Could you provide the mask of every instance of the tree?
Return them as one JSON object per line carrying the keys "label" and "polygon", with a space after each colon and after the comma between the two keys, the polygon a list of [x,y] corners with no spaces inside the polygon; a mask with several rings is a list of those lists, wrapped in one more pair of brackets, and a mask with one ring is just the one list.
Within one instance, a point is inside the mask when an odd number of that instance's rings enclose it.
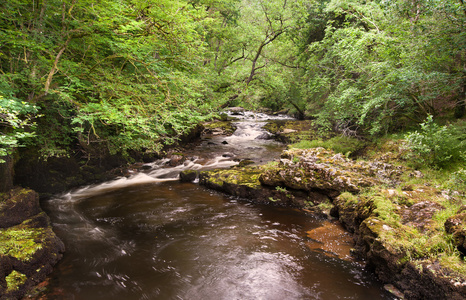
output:
{"label": "tree", "polygon": [[[357,133],[349,127],[370,132],[374,134],[399,129],[413,122],[418,123],[431,114],[435,116],[451,112],[451,106],[461,98],[461,87],[464,81],[461,65],[464,65],[464,32],[465,16],[461,8],[464,3],[456,1],[393,1],[388,2],[340,1],[330,1],[326,6],[325,13],[336,16],[336,21],[329,20],[323,40],[311,42],[308,47],[307,66],[308,93],[315,98],[310,99],[310,105],[318,101],[323,109],[317,114],[322,124],[334,125],[347,132]],[[344,22],[338,22],[339,18],[343,18]]]}
{"label": "tree", "polygon": [[224,35],[218,36],[209,44],[214,48],[215,55],[214,66],[219,76],[212,80],[218,83],[217,91],[222,94],[228,94],[227,104],[235,101],[252,107],[263,105],[272,106],[276,108],[280,108],[284,100],[282,96],[287,88],[285,82],[288,77],[290,69],[294,69],[297,56],[296,46],[292,39],[292,32],[297,30],[301,25],[301,20],[305,15],[306,9],[303,1],[295,0],[291,1],[277,0],[272,1],[254,0],[242,0],[236,7],[235,13],[230,14],[235,18],[225,20],[222,25]]}
{"label": "tree", "polygon": [[0,9],[4,12],[0,17],[0,26],[6,30],[0,37],[0,80],[16,98],[36,105],[41,108],[42,117],[37,120],[38,126],[36,144],[40,145],[43,156],[60,155],[67,153],[78,145],[85,155],[93,155],[99,152],[126,153],[131,150],[148,151],[159,151],[164,143],[170,143],[193,126],[210,111],[207,87],[204,83],[202,64],[206,47],[205,35],[206,29],[215,17],[209,15],[205,5],[201,3],[202,9],[187,1],[139,1],[135,0],[103,1],[30,1],[15,0],[0,4]]}

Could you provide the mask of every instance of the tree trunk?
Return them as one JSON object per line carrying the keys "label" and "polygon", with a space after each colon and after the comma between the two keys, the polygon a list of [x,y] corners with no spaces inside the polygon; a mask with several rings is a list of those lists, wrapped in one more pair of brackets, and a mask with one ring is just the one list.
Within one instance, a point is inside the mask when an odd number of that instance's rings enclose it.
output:
{"label": "tree trunk", "polygon": [[4,157],[0,157],[2,159],[6,162],[0,164],[0,193],[3,193],[8,191],[13,188],[14,163],[12,155],[8,155]]}
{"label": "tree trunk", "polygon": [[454,117],[459,119],[460,118],[464,117],[466,113],[466,70],[464,71],[463,72],[463,84],[462,89],[458,97],[458,100],[456,101]]}

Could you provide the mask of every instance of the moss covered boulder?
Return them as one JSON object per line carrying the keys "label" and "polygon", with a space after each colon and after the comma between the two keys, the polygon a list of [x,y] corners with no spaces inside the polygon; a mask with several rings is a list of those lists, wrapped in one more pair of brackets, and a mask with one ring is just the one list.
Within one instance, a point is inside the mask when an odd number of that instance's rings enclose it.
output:
{"label": "moss covered boulder", "polygon": [[357,193],[362,188],[384,183],[391,183],[395,182],[402,172],[400,167],[396,167],[392,165],[374,161],[370,162],[362,161],[354,161],[347,158],[341,154],[337,154],[330,150],[322,148],[315,148],[311,149],[293,149],[284,151],[278,167],[265,171],[259,178],[261,183],[268,186],[285,186],[290,188],[308,191],[318,190],[331,197],[335,197],[345,191],[353,193]]}
{"label": "moss covered boulder", "polygon": [[275,120],[266,124],[263,128],[272,134],[275,139],[284,143],[294,143],[298,142],[302,140],[311,140],[317,137],[317,131],[316,127],[311,120]]}
{"label": "moss covered boulder", "polygon": [[231,121],[227,120],[214,120],[214,121],[203,123],[203,128],[202,135],[212,136],[225,135],[232,135],[236,129],[236,128],[232,123]]}
{"label": "moss covered boulder", "polygon": [[199,177],[199,183],[209,188],[226,193],[230,195],[246,199],[254,203],[269,204],[280,206],[305,207],[310,203],[310,198],[309,194],[296,191],[282,187],[266,187],[261,184],[259,177],[269,168],[275,167],[270,164],[262,166],[234,167],[230,169],[222,169],[200,172]]}
{"label": "moss covered boulder", "polygon": [[0,299],[20,299],[31,289],[46,278],[51,271],[53,266],[60,260],[64,251],[64,245],[53,232],[51,226],[49,218],[40,208],[38,195],[32,190],[17,188],[8,193],[2,195],[0,201],[0,211],[2,215],[0,222]]}

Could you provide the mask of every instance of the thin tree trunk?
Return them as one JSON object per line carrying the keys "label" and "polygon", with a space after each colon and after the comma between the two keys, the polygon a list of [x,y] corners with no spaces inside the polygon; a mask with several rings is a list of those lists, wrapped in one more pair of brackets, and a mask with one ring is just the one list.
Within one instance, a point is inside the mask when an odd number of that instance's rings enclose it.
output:
{"label": "thin tree trunk", "polygon": [[54,75],[58,70],[58,63],[60,59],[60,58],[66,49],[69,42],[70,42],[71,38],[71,36],[70,35],[62,47],[59,51],[55,58],[53,66],[48,75],[47,78],[44,88],[45,94],[48,94],[49,89]]}
{"label": "thin tree trunk", "polygon": [[[459,119],[460,118],[464,117],[466,113],[466,70],[464,72],[463,70],[463,83],[462,90],[460,93],[456,102],[454,116]],[[465,65],[465,70],[466,68],[466,66]]]}

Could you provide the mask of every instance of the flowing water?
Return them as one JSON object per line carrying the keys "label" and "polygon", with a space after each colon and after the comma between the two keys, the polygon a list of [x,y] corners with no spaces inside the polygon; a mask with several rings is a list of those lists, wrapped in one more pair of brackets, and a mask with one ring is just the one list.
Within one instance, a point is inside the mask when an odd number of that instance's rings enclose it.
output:
{"label": "flowing water", "polygon": [[[309,235],[316,234],[326,221],[297,210],[254,205],[204,188],[194,183],[179,183],[177,176],[182,169],[207,169],[232,166],[240,159],[250,159],[258,163],[276,158],[284,146],[272,141],[256,140],[257,136],[263,134],[263,121],[255,116],[237,123],[238,129],[232,137],[213,136],[192,150],[193,158],[178,167],[166,167],[167,161],[163,160],[147,165],[147,170],[132,176],[88,187],[55,197],[42,204],[52,220],[55,231],[65,244],[67,251],[49,279],[48,292],[42,299],[125,299],[278,299],[391,299],[378,281],[357,262],[319,251],[309,243]],[[330,235],[337,241],[338,236]]]}

